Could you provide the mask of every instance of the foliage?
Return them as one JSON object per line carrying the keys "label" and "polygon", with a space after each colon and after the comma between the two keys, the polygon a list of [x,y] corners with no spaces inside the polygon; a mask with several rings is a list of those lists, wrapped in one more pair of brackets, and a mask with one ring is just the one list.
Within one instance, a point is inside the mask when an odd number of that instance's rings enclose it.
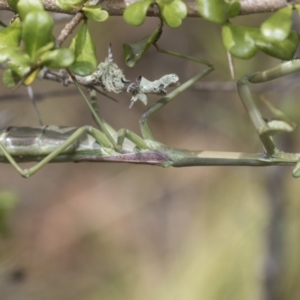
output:
{"label": "foliage", "polygon": [[[199,14],[208,21],[222,25],[222,37],[224,45],[229,53],[238,58],[245,59],[251,58],[260,50],[271,56],[284,60],[292,59],[299,42],[299,38],[297,33],[291,29],[292,21],[292,6],[285,7],[277,11],[258,28],[253,28],[231,24],[230,19],[239,15],[240,9],[240,3],[236,0],[232,1],[222,0],[197,0]],[[186,6],[184,9],[184,4],[179,4],[180,1],[168,0],[164,1],[160,0],[156,1],[142,0],[131,5],[125,10],[124,17],[129,24],[137,26],[143,24],[146,13],[146,7],[151,5],[158,4],[160,10],[163,18],[167,25],[174,28],[179,27],[182,21],[186,16]]]}
{"label": "foliage", "polygon": [[[93,39],[91,38],[87,24],[87,20],[102,22],[108,18],[108,13],[98,5],[94,5],[85,0],[56,0],[56,4],[64,11],[69,12],[75,9],[84,14],[85,20],[72,42],[70,48],[58,49],[55,43],[55,38],[52,33],[54,23],[49,13],[45,11],[41,0],[8,0],[9,5],[20,15],[8,26],[0,30],[0,64],[7,63],[7,68],[2,78],[6,86],[12,87],[21,82],[30,85],[43,67],[58,69],[69,67],[75,75],[86,76],[94,72],[97,66],[97,61]],[[287,61],[293,57],[299,42],[298,34],[292,30],[292,6],[285,7],[277,11],[262,24],[260,28],[252,28],[233,24],[232,19],[240,14],[240,4],[238,0],[231,1],[227,0],[197,0],[199,15],[208,21],[222,25],[222,38],[225,47],[230,54],[240,59],[248,59],[254,56],[259,49],[268,55]],[[184,2],[180,0],[142,0],[134,2],[124,10],[124,18],[127,23],[138,27],[143,24],[149,7],[157,6],[161,13],[162,23],[153,33],[138,42],[124,45],[124,55],[127,65],[131,67],[135,65],[149,47],[158,40],[164,23],[173,28],[178,28],[187,15],[187,8]],[[299,12],[299,5],[295,5]],[[23,44],[23,48],[18,47]]]}
{"label": "foliage", "polygon": [[4,237],[9,233],[8,220],[9,217],[12,211],[15,207],[17,203],[17,198],[16,194],[8,190],[1,190],[0,193],[0,237]]}

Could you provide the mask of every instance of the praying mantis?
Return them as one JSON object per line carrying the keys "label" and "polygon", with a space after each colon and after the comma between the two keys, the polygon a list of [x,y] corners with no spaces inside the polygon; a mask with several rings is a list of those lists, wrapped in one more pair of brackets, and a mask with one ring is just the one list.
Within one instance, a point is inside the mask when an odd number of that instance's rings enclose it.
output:
{"label": "praying mantis", "polygon": [[[36,173],[49,162],[82,162],[86,161],[101,162],[110,161],[157,165],[165,167],[204,166],[221,165],[248,166],[297,165],[293,172],[294,177],[300,177],[299,153],[292,154],[279,151],[271,137],[278,132],[291,132],[294,128],[284,120],[265,121],[253,100],[249,87],[250,83],[266,82],[295,72],[300,71],[300,60],[285,62],[271,69],[246,75],[237,82],[238,90],[241,99],[258,134],[263,146],[264,151],[260,154],[202,151],[194,151],[172,148],[165,145],[155,140],[154,136],[148,124],[149,117],[172,101],[180,94],[199,80],[212,72],[214,67],[204,60],[199,60],[192,57],[175,54],[176,55],[205,65],[205,69],[150,106],[141,116],[140,123],[141,137],[126,129],[115,130],[107,123],[101,117],[97,112],[96,93],[92,90],[90,101],[85,95],[75,78],[74,83],[78,88],[91,112],[98,127],[84,126],[79,128],[51,126],[37,127],[11,127],[4,129],[0,132],[0,161],[10,163],[20,175],[27,178]],[[39,161],[36,165],[28,169],[22,169],[18,163],[28,161]],[[135,85],[136,95],[143,91],[150,93],[156,91]],[[176,75],[172,75],[171,85],[177,84]],[[149,80],[146,85],[152,85]],[[161,86],[162,90],[168,86]],[[153,86],[158,87],[157,82]],[[164,92],[158,90],[158,94]],[[129,81],[126,88],[130,86]],[[132,86],[128,89],[132,91]],[[163,50],[161,52],[168,53]]]}

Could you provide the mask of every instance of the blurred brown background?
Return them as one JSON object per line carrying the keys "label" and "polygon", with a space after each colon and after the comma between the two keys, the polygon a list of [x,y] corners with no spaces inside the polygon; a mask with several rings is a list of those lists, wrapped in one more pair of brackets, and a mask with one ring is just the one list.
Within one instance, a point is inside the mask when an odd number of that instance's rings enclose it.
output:
{"label": "blurred brown background", "polygon": [[[199,167],[175,169],[112,163],[102,164],[83,163],[48,164],[32,178],[22,179],[8,163],[0,165],[0,191],[18,199],[9,219],[9,234],[0,240],[0,300],[65,300],[130,300],[150,299],[167,300],[215,300],[300,299],[300,293],[300,211],[299,182],[291,177],[292,168],[282,167],[259,168],[241,167]],[[191,88],[150,119],[149,123],[157,140],[178,148],[226,151],[261,152],[261,147],[253,126],[238,97],[236,90],[225,92],[221,90],[203,91]],[[96,42],[99,62],[105,59],[109,42],[113,45],[114,58],[128,78],[132,80],[141,75],[153,80],[169,73],[177,73],[182,83],[201,70],[202,66],[156,52],[153,46],[134,69],[127,68],[123,61],[122,44],[136,41],[151,33],[159,21],[150,17],[141,28],[132,28],[120,18],[112,17],[104,23],[89,24]],[[165,29],[159,44],[162,48],[210,60],[217,69],[202,81],[230,81],[226,53],[222,45],[220,27],[198,19],[189,19],[177,30]],[[71,126],[94,125],[88,109],[73,87],[63,88],[56,83],[36,81],[33,86],[36,97],[43,96],[42,100],[37,102],[44,123]],[[0,83],[0,110],[11,118],[9,125],[26,126],[38,126],[38,119],[24,87],[12,93]],[[130,94],[118,95],[118,104],[104,98],[100,99],[101,115],[116,129],[124,127],[139,133],[138,120],[145,108],[140,102],[128,111]],[[279,88],[266,90],[265,94],[295,121],[299,119],[297,92],[294,76],[277,81]],[[235,60],[236,77],[273,66],[280,62],[260,53],[249,61]],[[286,151],[296,151],[299,133],[297,129],[292,135],[279,137],[278,141]],[[257,27],[268,15],[238,17],[234,22]],[[62,28],[63,23],[58,23],[56,33]],[[150,103],[159,98],[152,96]]]}

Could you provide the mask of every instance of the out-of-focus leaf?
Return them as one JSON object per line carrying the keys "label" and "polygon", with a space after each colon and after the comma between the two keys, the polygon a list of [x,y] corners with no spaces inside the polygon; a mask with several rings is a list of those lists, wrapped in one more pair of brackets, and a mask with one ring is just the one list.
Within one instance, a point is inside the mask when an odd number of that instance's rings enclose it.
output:
{"label": "out-of-focus leaf", "polygon": [[23,83],[28,86],[32,84],[38,75],[41,69],[42,68],[37,68],[31,72],[30,73],[26,78]]}
{"label": "out-of-focus leaf", "polygon": [[16,74],[20,77],[22,77],[27,74],[30,70],[30,66],[27,64],[19,64],[16,60],[12,60],[12,61],[7,62],[7,66]]}
{"label": "out-of-focus leaf", "polygon": [[41,64],[47,66],[51,68],[64,68],[68,67],[74,62],[75,58],[73,51],[69,49],[57,49],[45,53],[41,56],[40,60]]}
{"label": "out-of-focus leaf", "polygon": [[300,4],[296,4],[298,5],[295,5],[297,11],[300,16]]}
{"label": "out-of-focus leaf", "polygon": [[44,8],[41,0],[19,0],[17,4],[17,10],[20,16],[21,20],[24,20],[27,14],[32,12],[35,11],[40,11],[40,12],[44,11]]}
{"label": "out-of-focus leaf", "polygon": [[19,0],[7,0],[7,2],[11,8],[12,8],[14,12],[17,12],[18,8],[17,10],[17,4]]}
{"label": "out-of-focus leaf", "polygon": [[46,52],[48,52],[48,51],[53,49],[55,44],[53,43],[55,42],[49,42],[49,43],[42,47],[37,50],[35,54],[36,59],[38,59],[40,56]]}
{"label": "out-of-focus leaf", "polygon": [[99,5],[94,5],[92,6],[84,6],[82,10],[84,11],[84,13],[88,19],[98,22],[102,22],[106,20],[109,16],[108,12],[104,10],[103,11]]}
{"label": "out-of-focus leaf", "polygon": [[25,46],[26,51],[32,59],[34,59],[39,49],[43,47],[52,42],[53,38],[52,36],[53,20],[50,15],[46,12],[42,11],[34,11],[27,14],[23,23],[22,35]]}
{"label": "out-of-focus leaf", "polygon": [[229,3],[228,4],[228,18],[233,18],[240,14],[241,5],[239,1],[240,0],[235,0]]}
{"label": "out-of-focus leaf", "polygon": [[146,51],[156,40],[160,33],[161,28],[157,28],[152,34],[146,37],[140,41],[136,43],[128,44],[123,44],[123,48],[125,61],[127,66],[131,67],[135,66],[142,56]]}
{"label": "out-of-focus leaf", "polygon": [[257,48],[255,42],[252,37],[250,33],[250,29],[246,27],[238,26],[229,24],[224,26],[223,27],[222,34],[223,42],[226,48],[233,56],[244,59],[248,59],[252,57],[256,54]]}
{"label": "out-of-focus leaf", "polygon": [[12,211],[15,207],[17,203],[18,199],[17,195],[13,192],[8,190],[1,190],[0,193],[0,236],[6,236],[8,232],[8,223],[7,225],[8,218]]}
{"label": "out-of-focus leaf", "polygon": [[261,33],[260,28],[253,28],[234,25],[230,24],[223,26],[222,37],[223,35],[223,42],[226,48],[233,56],[244,59],[248,59],[254,56],[258,49],[262,51],[271,56],[284,60],[288,60],[292,58],[297,48],[299,41],[298,35],[295,31],[291,31],[288,37],[284,41],[276,42],[271,42],[267,41]]}
{"label": "out-of-focus leaf", "polygon": [[219,24],[223,24],[227,21],[228,17],[227,11],[228,9],[228,4],[223,0],[197,0],[198,10],[200,15],[205,19],[209,21],[214,22]]}
{"label": "out-of-focus leaf", "polygon": [[263,36],[267,41],[272,42],[280,42],[286,39],[289,35],[291,30],[292,24],[292,8],[293,7],[289,6],[279,10],[276,12],[261,25],[261,31]]}
{"label": "out-of-focus leaf", "polygon": [[167,25],[172,28],[176,28],[180,26],[182,24],[182,20],[187,16],[187,9],[186,5],[183,1],[179,0],[175,0],[169,3],[165,4],[165,2],[161,0],[158,3],[160,7],[163,18]]}
{"label": "out-of-focus leaf", "polygon": [[17,48],[9,47],[5,47],[0,49],[0,64],[4,63],[8,61],[13,61],[17,64],[24,65],[29,64],[30,60],[29,56],[27,54],[23,54],[21,49],[16,47]]}
{"label": "out-of-focus leaf", "polygon": [[21,79],[21,77],[19,76],[14,72],[10,69],[6,69],[3,73],[3,81],[4,85],[10,88],[16,86]]}
{"label": "out-of-focus leaf", "polygon": [[76,74],[82,76],[86,76],[94,72],[98,65],[96,55],[95,47],[93,41],[91,37],[86,23],[83,23],[79,31],[72,41],[70,48],[73,52],[75,56],[75,61],[69,68]]}
{"label": "out-of-focus leaf", "polygon": [[289,35],[284,41],[273,43],[267,42],[260,34],[256,34],[256,38],[255,41],[258,48],[259,49],[269,55],[283,60],[288,60],[292,59],[297,49],[299,41],[299,37],[297,32],[293,31],[291,31]]}
{"label": "out-of-focus leaf", "polygon": [[153,3],[153,0],[143,0],[134,3],[127,7],[124,12],[123,16],[126,22],[131,25],[138,26],[142,25],[144,23],[148,7]]}
{"label": "out-of-focus leaf", "polygon": [[12,24],[5,28],[1,29],[0,30],[0,49],[4,47],[18,47],[20,43],[21,39],[21,23],[19,18],[16,18]]}
{"label": "out-of-focus leaf", "polygon": [[77,9],[81,8],[83,4],[87,2],[87,0],[55,0],[56,5],[62,9],[63,10],[67,12],[73,10],[73,9]]}

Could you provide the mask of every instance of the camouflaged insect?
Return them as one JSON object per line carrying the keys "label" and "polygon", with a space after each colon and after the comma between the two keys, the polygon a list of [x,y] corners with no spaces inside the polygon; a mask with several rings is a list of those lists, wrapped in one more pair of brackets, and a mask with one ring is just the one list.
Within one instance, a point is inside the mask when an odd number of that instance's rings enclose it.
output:
{"label": "camouflaged insect", "polygon": [[130,81],[126,79],[124,74],[122,70],[118,67],[116,63],[113,62],[113,57],[111,49],[111,44],[108,50],[108,56],[105,61],[100,63],[94,73],[90,75],[85,77],[85,80],[91,85],[99,85],[106,91],[116,93],[120,93],[126,90],[128,85]]}
{"label": "camouflaged insect", "polygon": [[147,105],[147,94],[166,95],[167,95],[166,87],[167,88],[172,86],[176,86],[180,85],[178,76],[175,74],[169,74],[162,77],[158,80],[152,81],[147,80],[145,77],[141,77],[141,76],[137,79],[135,83],[131,83],[126,90],[134,95],[131,99],[129,108],[133,108],[132,107],[137,100],[141,101],[144,105]]}
{"label": "camouflaged insect", "polygon": [[141,76],[137,78],[135,82],[127,80],[121,69],[113,61],[113,57],[111,49],[111,45],[109,45],[108,53],[108,57],[104,61],[99,64],[95,72],[88,76],[82,77],[76,76],[77,81],[82,84],[91,86],[95,85],[100,85],[104,90],[110,92],[119,93],[126,91],[134,96],[131,97],[129,109],[130,107],[131,109],[135,102],[139,100],[144,104],[147,105],[148,98],[146,94],[167,95],[166,89],[169,87],[176,86],[180,85],[178,76],[175,74],[169,74],[164,76],[157,80],[151,81]]}

